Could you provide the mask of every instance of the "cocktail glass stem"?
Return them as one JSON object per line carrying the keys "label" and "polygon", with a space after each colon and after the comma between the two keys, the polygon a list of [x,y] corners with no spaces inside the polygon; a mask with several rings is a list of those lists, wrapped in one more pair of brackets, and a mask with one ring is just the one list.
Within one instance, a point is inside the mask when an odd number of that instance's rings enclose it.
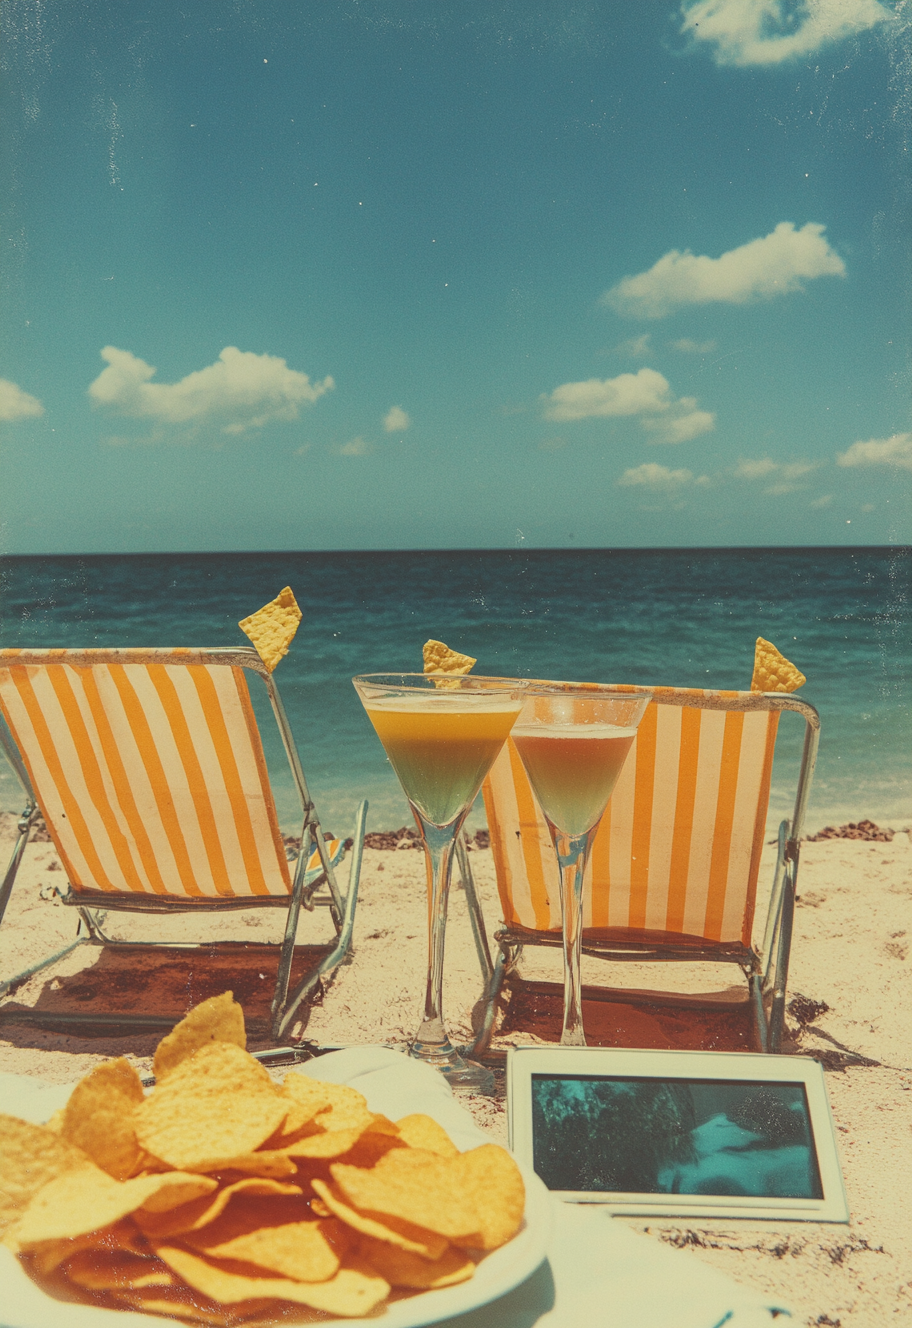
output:
{"label": "cocktail glass stem", "polygon": [[561,1045],[586,1046],[583,1023],[581,979],[582,916],[582,899],[584,878],[591,848],[597,829],[597,824],[584,834],[573,836],[563,833],[547,821],[560,867],[564,965],[564,1021],[561,1039]]}
{"label": "cocktail glass stem", "polygon": [[447,909],[453,855],[457,837],[468,814],[469,808],[449,826],[440,827],[428,822],[414,805],[410,804],[420,829],[429,866],[430,890],[428,905],[428,969],[422,1022],[410,1049],[410,1055],[426,1062],[443,1072],[452,1085],[491,1095],[494,1090],[494,1078],[491,1071],[462,1057],[450,1042],[443,1019],[442,997]]}
{"label": "cocktail glass stem", "polygon": [[449,1064],[457,1055],[448,1037],[443,1020],[442,1001],[446,920],[453,851],[457,834],[465,818],[444,828],[432,825],[413,807],[421,831],[430,871],[430,892],[428,906],[428,970],[422,1021],[411,1049],[411,1055],[436,1063]]}

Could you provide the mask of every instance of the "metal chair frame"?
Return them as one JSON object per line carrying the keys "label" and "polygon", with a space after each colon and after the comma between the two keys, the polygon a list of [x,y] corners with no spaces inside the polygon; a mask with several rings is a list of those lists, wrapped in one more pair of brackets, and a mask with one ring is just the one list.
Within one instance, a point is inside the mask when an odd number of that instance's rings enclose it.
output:
{"label": "metal chair frame", "polygon": [[[805,721],[804,741],[792,818],[781,822],[778,835],[778,851],[763,939],[759,949],[735,942],[695,944],[643,943],[599,939],[584,931],[582,949],[584,954],[623,962],[686,961],[732,962],[739,966],[747,979],[753,1037],[758,1051],[775,1054],[780,1051],[783,1031],[801,836],[819,746],[820,720],[815,707],[793,695],[780,693],[757,693],[737,696],[711,695],[694,699],[661,694],[655,697],[658,704],[693,705],[707,709],[741,711],[761,710],[798,713]],[[456,855],[469,910],[476,950],[484,981],[484,1006],[479,1032],[465,1052],[476,1057],[487,1055],[494,1029],[497,1003],[506,979],[532,990],[550,990],[551,985],[520,979],[518,965],[525,945],[562,948],[560,932],[538,932],[507,925],[494,932],[499,954],[492,960],[482,912],[465,844],[460,837]],[[662,1005],[691,1008],[707,1002],[698,996],[586,986],[583,999],[619,1000],[640,998]],[[650,689],[624,688],[627,692]]]}
{"label": "metal chair frame", "polygon": [[[76,940],[0,984],[0,1000],[27,979],[57,962],[76,948],[87,944],[122,951],[143,948],[198,951],[211,949],[210,944],[118,941],[104,934],[104,915],[111,911],[170,914],[246,909],[266,906],[286,908],[287,918],[282,943],[267,943],[278,950],[278,966],[270,1017],[270,1035],[276,1043],[286,1038],[298,1008],[350,951],[358,892],[368,802],[363,801],[357,810],[350,857],[347,894],[341,892],[276,681],[253,648],[150,649],[146,650],[93,649],[53,652],[53,662],[85,667],[98,663],[206,664],[242,668],[260,677],[265,685],[301,805],[302,817],[301,842],[294,866],[291,894],[186,900],[169,896],[147,896],[74,889],[71,883],[61,902],[76,908],[79,919]],[[40,811],[26,767],[1,715],[0,744],[25,793],[26,804],[18,823],[18,835],[0,890],[0,924],[3,919],[31,829]],[[289,990],[300,911],[327,907],[336,933],[335,946]],[[0,1008],[0,1018],[47,1025],[96,1025],[150,1029],[172,1027],[173,1018],[117,1012],[101,1015]],[[21,650],[15,664],[39,666],[48,663],[52,651]],[[316,848],[320,866],[307,872],[307,863]],[[246,949],[246,943],[223,941],[218,948]]]}

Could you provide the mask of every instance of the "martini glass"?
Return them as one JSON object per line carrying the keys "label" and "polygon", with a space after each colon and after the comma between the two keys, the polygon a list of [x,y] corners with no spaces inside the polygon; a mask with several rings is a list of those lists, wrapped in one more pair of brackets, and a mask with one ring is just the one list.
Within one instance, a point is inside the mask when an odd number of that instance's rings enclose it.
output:
{"label": "martini glass", "polygon": [[547,823],[558,861],[563,932],[564,976],[564,1020],[561,1044],[585,1047],[581,994],[582,897],[584,876],[595,835],[652,694],[620,692],[607,686],[562,684],[549,685],[533,684],[527,689],[524,707],[511,735]]}
{"label": "martini glass", "polygon": [[511,679],[425,674],[369,674],[353,678],[354,685],[402,786],[420,831],[429,866],[429,938],[428,971],[423,1018],[409,1053],[439,1069],[453,1085],[483,1092],[493,1092],[493,1076],[488,1069],[463,1059],[448,1038],[442,1015],[442,985],[447,900],[455,841],[483,781],[521,711],[524,683]]}

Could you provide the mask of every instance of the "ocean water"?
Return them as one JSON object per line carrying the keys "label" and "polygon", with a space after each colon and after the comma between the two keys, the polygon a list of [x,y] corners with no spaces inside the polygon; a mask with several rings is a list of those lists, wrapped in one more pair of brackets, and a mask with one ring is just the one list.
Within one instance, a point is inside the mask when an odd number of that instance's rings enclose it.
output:
{"label": "ocean water", "polygon": [[[202,554],[11,557],[0,561],[0,643],[5,646],[247,645],[236,623],[290,584],[304,613],[300,630],[276,677],[324,826],[347,834],[360,797],[370,799],[369,829],[393,829],[410,821],[407,805],[350,682],[358,671],[420,671],[423,641],[432,636],[478,658],[475,672],[625,683],[748,688],[756,636],[772,640],[808,677],[802,695],[819,709],[822,721],[821,750],[806,829],[867,818],[899,829],[912,821],[912,654],[909,649],[912,551],[907,548],[751,549]],[[804,724],[787,714],[781,724],[771,803],[771,823],[789,812]],[[278,741],[264,725],[280,816],[291,830],[297,807]],[[19,788],[0,757],[0,808],[19,811]],[[484,824],[480,799],[469,824]]]}

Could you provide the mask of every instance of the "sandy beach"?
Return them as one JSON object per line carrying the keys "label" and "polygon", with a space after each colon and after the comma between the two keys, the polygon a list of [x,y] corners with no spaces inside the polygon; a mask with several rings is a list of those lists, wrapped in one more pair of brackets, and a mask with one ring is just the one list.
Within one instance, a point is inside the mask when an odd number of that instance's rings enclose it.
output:
{"label": "sandy beach", "polygon": [[[907,832],[886,840],[827,839],[803,844],[791,971],[787,1053],[816,1056],[824,1062],[852,1216],[850,1226],[803,1223],[630,1224],[749,1285],[773,1292],[793,1308],[796,1324],[857,1328],[912,1322],[912,1063],[908,1001],[912,948],[912,848]],[[366,849],[353,953],[294,1033],[323,1044],[406,1043],[416,1027],[426,953],[424,856],[406,847]],[[5,977],[74,937],[76,918],[55,896],[65,879],[50,841],[30,844],[0,935],[0,971]],[[6,1021],[0,1028],[0,1069],[59,1083],[74,1081],[101,1057],[125,1054],[145,1068],[157,1038],[150,1035],[83,1037]],[[255,945],[279,935],[279,914],[262,912],[204,920],[206,941],[237,936],[252,943],[253,969],[241,975],[237,959],[207,963],[206,981],[238,988],[249,1014],[261,1013],[271,994],[271,978]],[[446,1016],[454,1038],[467,1037],[482,985],[461,890],[452,893],[447,949]],[[583,981],[658,988],[673,988],[736,994],[741,975],[724,967],[623,965],[623,971],[587,959]],[[191,966],[183,986],[133,953],[101,983],[109,997],[113,973],[118,996],[146,1009],[172,1011],[175,1018],[202,993]],[[87,946],[12,993],[15,1003],[53,1009],[57,999],[99,1000],[90,980],[100,972],[96,952]],[[495,1046],[553,1036],[551,1007],[524,1029],[519,1007],[505,1009]],[[200,923],[185,916],[169,920],[124,919],[122,935],[197,939]],[[500,917],[490,851],[478,848],[470,854],[491,937]],[[501,1075],[497,1098],[464,1097],[479,1123],[500,1143],[507,1137]],[[556,980],[555,955],[537,952],[523,970],[528,976]],[[316,943],[326,937],[326,918],[320,913],[306,917],[300,937]],[[645,1025],[624,1025],[626,1007],[609,1007],[628,1046]],[[0,820],[0,855],[8,855],[16,820],[7,814]],[[770,862],[764,862],[760,885],[770,877]]]}

